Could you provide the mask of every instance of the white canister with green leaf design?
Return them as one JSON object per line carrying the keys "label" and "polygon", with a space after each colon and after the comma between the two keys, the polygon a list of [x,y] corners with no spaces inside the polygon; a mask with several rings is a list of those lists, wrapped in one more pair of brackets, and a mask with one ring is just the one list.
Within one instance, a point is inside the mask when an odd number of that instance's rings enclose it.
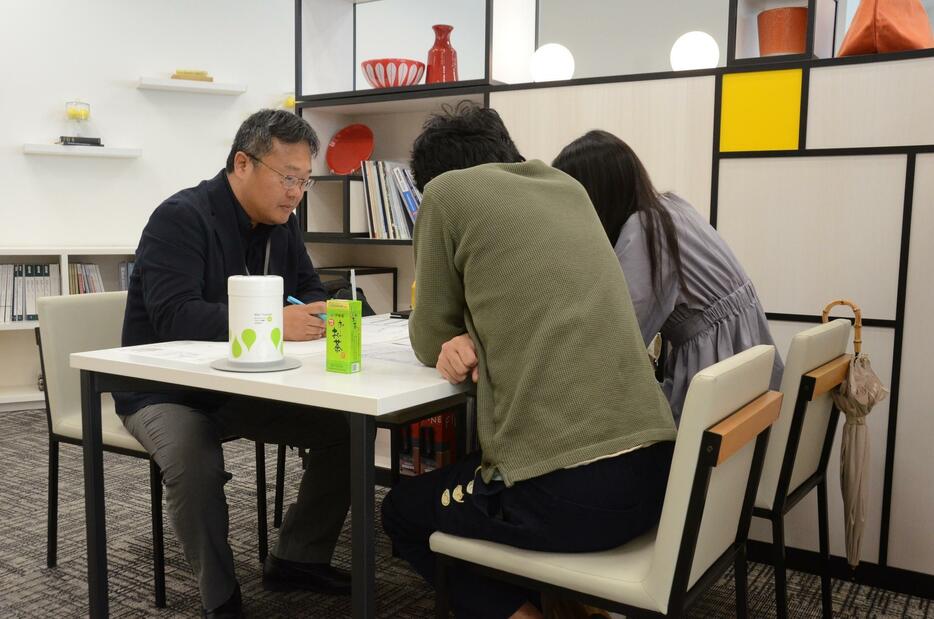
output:
{"label": "white canister with green leaf design", "polygon": [[283,358],[283,279],[279,276],[238,276],[228,277],[229,342],[228,359],[232,364],[263,365],[281,362]]}

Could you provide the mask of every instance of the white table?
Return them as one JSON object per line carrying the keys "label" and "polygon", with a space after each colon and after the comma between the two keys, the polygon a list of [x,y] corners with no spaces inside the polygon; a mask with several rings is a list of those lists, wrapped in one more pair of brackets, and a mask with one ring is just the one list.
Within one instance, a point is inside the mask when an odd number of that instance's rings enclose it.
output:
{"label": "white table", "polygon": [[118,391],[141,391],[158,392],[199,389],[291,403],[348,415],[351,434],[351,474],[353,617],[370,619],[375,613],[375,506],[374,437],[377,423],[398,423],[464,404],[466,387],[450,385],[433,369],[418,364],[408,342],[407,322],[383,315],[364,319],[362,372],[350,375],[325,372],[324,342],[285,342],[285,355],[300,358],[303,367],[290,371],[267,373],[230,373],[209,368],[210,361],[226,355],[227,343],[207,342],[175,342],[71,354],[71,366],[81,370],[82,408],[90,617],[108,617],[107,568],[101,437],[100,393]]}

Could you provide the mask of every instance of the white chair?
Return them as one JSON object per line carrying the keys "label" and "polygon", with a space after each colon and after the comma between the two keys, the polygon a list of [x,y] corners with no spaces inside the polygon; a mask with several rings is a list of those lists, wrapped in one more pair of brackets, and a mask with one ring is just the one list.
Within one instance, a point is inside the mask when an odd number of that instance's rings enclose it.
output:
{"label": "white chair", "polygon": [[436,616],[447,617],[446,570],[453,561],[463,562],[482,572],[532,589],[545,590],[628,615],[681,616],[703,590],[708,589],[733,564],[736,569],[737,615],[746,615],[746,538],[770,425],[778,415],[782,395],[768,390],[774,354],[773,346],[757,346],[702,371],[695,376],[688,391],[676,444],[661,517],[658,528],[616,549],[590,553],[561,553],[539,552],[436,532],[430,538],[431,549],[438,555]]}
{"label": "white chair", "polygon": [[780,417],[773,427],[753,512],[754,516],[768,519],[772,526],[777,618],[787,618],[784,528],[783,517],[812,490],[817,489],[819,544],[822,561],[821,585],[822,591],[822,617],[832,617],[831,587],[829,565],[829,544],[826,469],[837,425],[838,413],[829,392],[846,378],[850,356],[846,354],[851,328],[849,321],[840,319],[802,331],[794,337],[788,351],[781,387],[784,398]]}
{"label": "white chair", "polygon": [[[119,347],[126,301],[126,292],[102,293],[43,297],[38,300],[39,327],[35,330],[45,384],[46,409],[49,434],[49,468],[47,566],[51,568],[57,564],[57,544],[59,443],[82,446],[82,427],[79,371],[70,367],[70,353]],[[114,402],[108,393],[102,396],[102,442],[105,451],[149,460],[152,520],[155,603],[157,607],[165,607],[165,581],[161,471],[143,447],[124,427],[114,410]],[[258,512],[261,562],[266,548],[265,466],[260,457],[260,446],[258,442],[257,453]]]}

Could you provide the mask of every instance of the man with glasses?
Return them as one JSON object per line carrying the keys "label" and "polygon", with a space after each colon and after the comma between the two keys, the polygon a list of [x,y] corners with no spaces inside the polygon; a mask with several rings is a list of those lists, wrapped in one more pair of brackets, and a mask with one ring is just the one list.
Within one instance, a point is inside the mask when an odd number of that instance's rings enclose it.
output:
{"label": "man with glasses", "polygon": [[[211,179],[172,195],[154,211],[143,231],[129,286],[122,341],[125,346],[177,340],[228,340],[227,280],[230,275],[278,275],[284,279],[284,293],[301,299],[306,305],[282,305],[285,340],[311,340],[324,336],[324,323],[315,315],[324,311],[325,290],[307,253],[299,225],[293,213],[311,182],[312,162],[320,144],[314,130],[300,117],[282,110],[262,110],[251,115],[238,129],[224,169]],[[349,506],[349,432],[344,416],[325,413],[316,414],[292,406],[206,392],[148,393],[115,393],[116,410],[128,430],[149,452],[162,470],[170,519],[197,578],[205,617],[242,617],[240,593],[228,540],[228,511],[223,487],[232,475],[225,471],[221,439],[233,435],[267,443],[287,443],[309,448],[310,456],[295,502],[282,522],[278,544],[267,558],[263,576],[264,588],[276,591],[300,589],[335,594],[349,594],[350,574],[330,566],[330,559]]]}

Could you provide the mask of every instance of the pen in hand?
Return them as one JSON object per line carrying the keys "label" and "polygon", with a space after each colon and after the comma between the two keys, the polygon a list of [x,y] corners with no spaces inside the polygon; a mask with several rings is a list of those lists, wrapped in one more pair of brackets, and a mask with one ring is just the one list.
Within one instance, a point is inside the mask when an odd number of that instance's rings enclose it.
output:
{"label": "pen in hand", "polygon": [[[306,305],[301,301],[291,295],[287,296],[287,300],[290,304],[297,305]],[[327,320],[327,313],[313,314],[326,323]]]}

